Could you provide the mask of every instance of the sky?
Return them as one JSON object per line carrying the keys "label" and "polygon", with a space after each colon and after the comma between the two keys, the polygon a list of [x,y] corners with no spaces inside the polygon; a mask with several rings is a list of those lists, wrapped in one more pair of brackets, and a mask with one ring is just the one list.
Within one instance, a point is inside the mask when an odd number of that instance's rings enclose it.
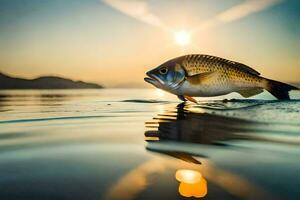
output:
{"label": "sky", "polygon": [[[300,0],[228,0],[224,1],[214,0],[152,0],[148,1],[138,0],[0,0],[0,72],[25,78],[33,78],[45,75],[55,75],[78,80],[99,83],[107,87],[151,87],[142,80],[146,71],[157,66],[169,59],[186,54],[209,54],[244,63],[254,68],[266,77],[288,82],[300,82]],[[188,34],[188,41],[184,45],[174,38],[181,32]]]}

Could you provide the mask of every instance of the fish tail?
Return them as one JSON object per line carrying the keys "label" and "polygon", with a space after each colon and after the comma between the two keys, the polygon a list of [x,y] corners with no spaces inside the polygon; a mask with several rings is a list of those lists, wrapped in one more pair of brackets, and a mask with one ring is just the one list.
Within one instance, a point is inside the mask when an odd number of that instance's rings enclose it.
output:
{"label": "fish tail", "polygon": [[264,88],[274,96],[278,99],[281,100],[290,100],[289,93],[289,91],[294,90],[298,90],[300,89],[296,87],[288,84],[273,80],[265,78],[264,79]]}

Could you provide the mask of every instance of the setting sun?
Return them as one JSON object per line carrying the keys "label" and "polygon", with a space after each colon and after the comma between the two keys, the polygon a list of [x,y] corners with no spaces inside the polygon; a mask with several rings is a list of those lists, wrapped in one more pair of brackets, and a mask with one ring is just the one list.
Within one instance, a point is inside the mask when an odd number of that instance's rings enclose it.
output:
{"label": "setting sun", "polygon": [[175,32],[175,36],[174,34],[176,44],[183,46],[184,46],[190,43],[191,37],[190,33],[189,33],[186,31],[182,30],[182,31]]}

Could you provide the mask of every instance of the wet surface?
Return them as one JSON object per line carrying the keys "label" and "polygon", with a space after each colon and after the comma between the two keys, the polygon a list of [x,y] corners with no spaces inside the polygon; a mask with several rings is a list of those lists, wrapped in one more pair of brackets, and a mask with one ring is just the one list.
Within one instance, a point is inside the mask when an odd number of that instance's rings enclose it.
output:
{"label": "wet surface", "polygon": [[[184,199],[188,198],[217,199],[299,199],[300,173],[300,148],[300,100],[284,101],[268,100],[268,95],[260,96],[260,100],[231,100],[237,96],[225,96],[229,100],[203,99],[199,105],[178,102],[176,98],[168,95],[153,100],[155,91],[151,90],[58,90],[0,91],[0,199]],[[300,94],[294,93],[294,97],[298,99]]]}

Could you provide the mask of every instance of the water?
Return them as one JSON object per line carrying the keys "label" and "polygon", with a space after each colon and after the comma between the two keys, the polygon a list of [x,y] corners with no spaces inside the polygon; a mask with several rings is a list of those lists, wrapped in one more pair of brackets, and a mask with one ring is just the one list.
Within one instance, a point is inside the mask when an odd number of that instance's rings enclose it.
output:
{"label": "water", "polygon": [[210,99],[203,99],[199,106],[191,103],[182,104],[170,94],[158,98],[156,90],[142,89],[105,89],[101,90],[46,90],[0,91],[0,199],[163,199],[187,199],[185,197],[211,199],[300,199],[300,159],[300,99],[300,92],[292,92],[293,101],[277,101],[266,93],[258,96],[259,100],[221,100],[240,97],[236,94]]}

